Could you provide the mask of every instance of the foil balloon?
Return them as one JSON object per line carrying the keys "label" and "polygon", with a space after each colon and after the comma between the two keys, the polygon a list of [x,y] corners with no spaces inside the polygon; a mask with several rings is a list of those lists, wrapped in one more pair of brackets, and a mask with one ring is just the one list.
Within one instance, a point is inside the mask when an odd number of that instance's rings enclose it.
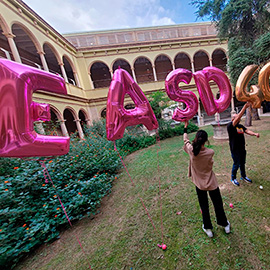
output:
{"label": "foil balloon", "polygon": [[37,134],[34,130],[34,121],[41,120],[46,121],[50,120],[50,110],[48,104],[40,104],[32,101],[32,96],[35,91],[40,90],[66,95],[67,93],[64,80],[60,77],[50,73],[5,59],[0,59],[0,121],[1,125],[0,130],[0,157],[23,157],[65,155],[69,150],[69,137],[48,136]]}
{"label": "foil balloon", "polygon": [[[158,129],[158,124],[156,118],[150,105],[147,99],[140,88],[127,71],[120,68],[118,68],[114,73],[110,86],[107,99],[106,125],[107,139],[113,141],[122,138],[126,127],[141,124],[145,125],[148,130]],[[124,100],[127,93],[134,102],[136,108],[128,110],[124,108]]]}
{"label": "foil balloon", "polygon": [[[221,70],[215,67],[207,67],[202,70],[198,71],[193,74],[194,78],[200,97],[202,103],[204,107],[207,114],[212,115],[216,113],[216,112],[220,113],[227,109],[231,101],[232,95],[232,91],[230,82],[228,78],[225,73]],[[217,85],[219,89],[220,93],[220,97],[216,100],[213,94],[209,82],[214,81]]]}
{"label": "foil balloon", "polygon": [[[249,82],[258,68],[258,66],[256,65],[250,65],[245,67],[243,71],[241,73],[237,81],[235,89],[236,98],[240,101],[247,102],[249,101],[252,105],[253,108],[260,108],[262,100],[264,99],[263,95],[259,87],[255,85],[252,85],[249,92],[247,91],[247,87]],[[261,76],[261,77],[260,83],[262,87],[262,83],[264,76]]]}
{"label": "foil balloon", "polygon": [[269,86],[270,68],[270,62],[269,62],[262,68],[259,74],[258,83],[259,88],[262,92],[264,97],[264,100],[269,101],[270,101],[270,90]]}
{"label": "foil balloon", "polygon": [[175,101],[185,103],[186,107],[184,110],[179,109],[181,108],[176,108],[173,114],[172,119],[183,122],[187,120],[192,119],[195,114],[197,113],[198,109],[198,100],[195,94],[191,91],[186,91],[179,88],[179,84],[180,82],[184,82],[185,84],[189,84],[192,78],[192,72],[189,72],[191,71],[184,69],[180,68],[170,72],[167,76],[165,82],[165,87],[167,94],[169,98]]}

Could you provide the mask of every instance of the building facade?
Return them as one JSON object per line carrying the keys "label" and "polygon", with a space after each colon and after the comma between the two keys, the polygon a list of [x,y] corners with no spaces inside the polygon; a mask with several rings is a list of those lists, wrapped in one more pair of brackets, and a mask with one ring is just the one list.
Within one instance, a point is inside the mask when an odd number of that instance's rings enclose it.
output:
{"label": "building facade", "polygon": [[[94,121],[106,116],[107,94],[114,70],[120,67],[127,70],[140,87],[146,96],[156,91],[165,89],[164,81],[169,72],[178,68],[184,68],[194,72],[208,66],[215,66],[227,72],[227,42],[218,39],[215,27],[210,23],[199,23],[165,26],[89,32],[61,35],[21,0],[0,0],[0,57],[5,58],[40,69],[57,74],[63,77],[66,83],[68,95],[64,96],[38,91],[34,94],[34,101],[50,104],[52,121],[59,124],[55,130],[56,134],[67,136],[74,132],[78,131],[79,137],[84,138],[82,125],[91,125]],[[193,80],[190,84],[181,86],[181,88],[192,91],[198,96],[196,85]],[[134,106],[132,101],[128,97],[124,102],[127,109]],[[217,86],[212,83],[211,88],[215,95],[219,92]],[[37,123],[40,133],[44,132],[42,123]],[[197,117],[202,121],[201,106]]]}

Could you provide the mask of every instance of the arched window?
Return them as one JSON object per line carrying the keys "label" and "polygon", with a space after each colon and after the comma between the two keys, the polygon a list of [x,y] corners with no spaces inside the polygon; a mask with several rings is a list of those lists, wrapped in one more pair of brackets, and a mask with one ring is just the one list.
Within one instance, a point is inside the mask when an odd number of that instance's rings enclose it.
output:
{"label": "arched window", "polygon": [[58,62],[57,58],[54,51],[51,46],[45,43],[43,46],[43,49],[45,54],[45,58],[50,72],[60,75],[62,74],[61,69]]}
{"label": "arched window", "polygon": [[13,24],[12,27],[12,31],[15,36],[14,38],[22,63],[39,69],[43,69],[39,54],[37,53],[38,49],[29,35],[19,24]]}
{"label": "arched window", "polygon": [[194,56],[194,65],[195,71],[197,71],[201,70],[205,67],[211,66],[210,65],[209,58],[207,54],[206,53],[202,51],[198,51]]}
{"label": "arched window", "polygon": [[60,124],[58,121],[57,113],[55,112],[53,108],[50,108],[51,120],[47,122],[47,121],[44,123],[44,127],[46,134],[53,136],[63,136],[62,131],[61,129]]}
{"label": "arched window", "polygon": [[154,81],[153,70],[151,62],[146,58],[144,57],[140,57],[135,61],[134,66],[136,77],[138,83],[150,82]]}
{"label": "arched window", "polygon": [[170,59],[165,55],[160,55],[156,58],[155,62],[155,66],[157,78],[158,82],[160,80],[165,80],[169,72],[173,70],[172,65]]}
{"label": "arched window", "polygon": [[87,117],[84,111],[82,110],[79,111],[79,115],[78,115],[80,120],[82,120],[80,122],[83,129],[85,125],[86,127],[87,125],[87,121],[86,120],[87,118],[85,117]]}
{"label": "arched window", "polygon": [[64,111],[64,119],[66,120],[65,124],[69,134],[70,136],[73,133],[77,132],[77,129],[74,117],[71,111],[72,110],[66,109]]}
{"label": "arched window", "polygon": [[101,62],[95,62],[91,67],[90,69],[91,77],[92,80],[94,85],[94,88],[102,88],[109,87],[110,85],[111,79],[111,75],[108,67],[105,63]]}
{"label": "arched window", "polygon": [[131,76],[132,78],[132,71],[130,65],[126,60],[122,59],[119,59],[115,61],[113,65],[113,72],[119,67],[127,71]]}
{"label": "arched window", "polygon": [[186,69],[192,71],[192,68],[190,59],[188,55],[184,53],[178,53],[175,58],[174,61],[176,70],[177,68],[181,68]]}
{"label": "arched window", "polygon": [[11,50],[9,46],[8,41],[5,35],[3,35],[3,31],[1,27],[1,24],[0,27],[0,58],[5,58],[10,60],[14,60]]}
{"label": "arched window", "polygon": [[64,56],[63,57],[63,62],[66,73],[68,80],[69,83],[75,85],[77,85],[74,75],[74,72],[70,63],[68,59]]}
{"label": "arched window", "polygon": [[213,52],[212,57],[212,62],[213,66],[214,66],[224,71],[227,71],[227,59],[226,55],[223,50],[219,49],[217,49]]}
{"label": "arched window", "polygon": [[106,117],[106,108],[104,108],[101,112],[101,117],[105,119]]}

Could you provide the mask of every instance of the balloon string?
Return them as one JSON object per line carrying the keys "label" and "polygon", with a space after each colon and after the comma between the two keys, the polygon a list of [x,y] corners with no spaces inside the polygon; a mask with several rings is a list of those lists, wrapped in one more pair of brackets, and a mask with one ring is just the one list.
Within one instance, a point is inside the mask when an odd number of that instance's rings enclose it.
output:
{"label": "balloon string", "polygon": [[[43,173],[45,180],[46,183],[50,182],[47,180],[49,179],[53,187],[56,189],[54,184],[52,180],[45,164],[44,161],[40,160],[39,162],[40,164],[43,168]],[[71,227],[72,227],[72,224],[67,214],[67,213],[58,193],[56,194],[63,210],[68,221]],[[82,250],[83,254],[87,257],[87,256],[79,239],[77,235],[75,234],[77,240]],[[87,262],[90,270],[91,269],[92,270],[91,266],[89,262]]]}
{"label": "balloon string", "polygon": [[[116,146],[115,140],[114,142],[114,148],[116,152],[117,152],[120,159],[130,179],[132,183],[133,188],[135,185],[127,168]],[[152,219],[149,213],[149,212],[145,206],[141,197],[139,197],[144,208],[151,223],[155,231],[157,231]]]}
{"label": "balloon string", "polygon": [[164,239],[163,226],[163,222],[162,207],[162,203],[161,186],[161,179],[160,174],[159,157],[159,149],[161,148],[160,143],[160,139],[159,134],[157,129],[156,132],[156,140],[158,145],[157,152],[157,165],[158,169],[159,185],[159,192],[160,206],[160,210],[161,226],[161,234],[162,244],[164,243]]}

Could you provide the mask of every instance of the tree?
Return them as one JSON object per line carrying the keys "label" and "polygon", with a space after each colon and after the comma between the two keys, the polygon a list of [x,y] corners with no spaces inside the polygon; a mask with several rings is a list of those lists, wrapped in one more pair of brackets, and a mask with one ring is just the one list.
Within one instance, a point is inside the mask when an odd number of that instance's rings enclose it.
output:
{"label": "tree", "polygon": [[158,120],[162,118],[162,111],[167,107],[168,107],[171,101],[165,93],[161,90],[155,92],[150,95],[149,102],[157,119]]}
{"label": "tree", "polygon": [[[270,0],[194,0],[190,2],[198,9],[196,13],[198,17],[202,18],[206,17],[216,24],[218,35],[221,39],[227,39],[228,41],[229,60],[228,64],[229,68],[229,72],[232,84],[235,85],[240,74],[246,65],[255,64],[259,64],[268,60],[270,55],[269,49],[270,41],[270,36],[268,32],[270,28]],[[251,84],[256,84],[256,75],[250,83]],[[268,42],[261,48],[258,47],[266,40]],[[268,46],[268,52],[265,52],[265,46]],[[251,116],[254,112],[251,114],[246,113]]]}

